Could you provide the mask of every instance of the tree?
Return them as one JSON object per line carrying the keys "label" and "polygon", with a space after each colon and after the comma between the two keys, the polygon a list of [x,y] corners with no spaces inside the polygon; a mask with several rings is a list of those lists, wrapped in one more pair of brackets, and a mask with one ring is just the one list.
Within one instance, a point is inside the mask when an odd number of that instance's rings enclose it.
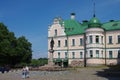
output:
{"label": "tree", "polygon": [[9,31],[6,26],[2,23],[0,23],[0,65],[15,65],[21,63],[30,63],[32,56],[32,48],[31,50],[32,44],[23,36],[22,36],[18,38],[15,37],[14,33]]}
{"label": "tree", "polygon": [[20,55],[21,59],[21,63],[22,62],[30,63],[32,56],[32,49],[31,48],[32,44],[29,42],[28,41],[24,36],[22,36],[18,38],[17,43],[17,51]]}
{"label": "tree", "polygon": [[30,65],[32,66],[36,66],[34,67],[38,66],[42,66],[46,64],[48,64],[48,59],[46,58],[41,58],[37,59],[32,59]]}

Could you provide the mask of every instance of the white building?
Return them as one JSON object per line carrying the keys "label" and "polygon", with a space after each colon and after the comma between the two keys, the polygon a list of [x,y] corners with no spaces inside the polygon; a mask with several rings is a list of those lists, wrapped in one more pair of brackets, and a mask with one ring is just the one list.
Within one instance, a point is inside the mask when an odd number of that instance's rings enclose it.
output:
{"label": "white building", "polygon": [[[102,65],[106,64],[109,65],[119,64],[120,62],[120,20],[116,21],[114,20],[110,20],[110,21],[105,23],[101,23],[97,17],[93,16],[89,21],[85,20],[81,23],[75,20],[75,15],[73,12],[71,15],[71,18],[67,20],[63,20],[60,18],[54,18],[53,24],[50,27],[49,25],[48,34],[48,54],[49,62],[52,60],[54,63],[55,64],[66,66],[71,65],[76,61],[76,63],[80,63],[78,62],[84,63],[85,67],[87,65]],[[53,37],[54,42],[54,46],[53,48],[54,52],[52,54],[49,50],[51,49],[50,44],[50,42]],[[78,65],[79,67],[79,64]]]}

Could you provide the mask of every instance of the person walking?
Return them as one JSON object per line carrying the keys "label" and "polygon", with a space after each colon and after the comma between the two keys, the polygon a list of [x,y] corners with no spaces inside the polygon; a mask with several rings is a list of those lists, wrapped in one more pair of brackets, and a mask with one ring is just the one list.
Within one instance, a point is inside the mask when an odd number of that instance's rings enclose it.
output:
{"label": "person walking", "polygon": [[29,78],[29,68],[30,67],[26,66],[26,78]]}
{"label": "person walking", "polygon": [[26,78],[26,70],[24,66],[22,69],[22,78]]}

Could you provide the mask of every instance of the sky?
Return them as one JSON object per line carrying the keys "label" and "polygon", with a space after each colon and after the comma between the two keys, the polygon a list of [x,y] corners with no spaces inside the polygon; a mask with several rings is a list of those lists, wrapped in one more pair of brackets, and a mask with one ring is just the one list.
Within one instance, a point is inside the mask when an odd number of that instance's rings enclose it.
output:
{"label": "sky", "polygon": [[93,16],[94,11],[94,7],[93,5],[95,1],[95,12],[96,16],[101,22],[102,23],[107,22],[110,20],[120,20],[120,0],[0,0],[0,22],[3,22],[11,32],[14,32],[16,37],[25,36],[28,41],[32,43],[32,57],[36,59],[43,57],[47,57],[48,55],[48,26],[51,25],[52,25],[54,17],[62,17],[63,21],[64,20],[70,19],[70,14],[74,12],[76,15],[76,20],[80,22],[81,22],[84,20],[90,20]]}

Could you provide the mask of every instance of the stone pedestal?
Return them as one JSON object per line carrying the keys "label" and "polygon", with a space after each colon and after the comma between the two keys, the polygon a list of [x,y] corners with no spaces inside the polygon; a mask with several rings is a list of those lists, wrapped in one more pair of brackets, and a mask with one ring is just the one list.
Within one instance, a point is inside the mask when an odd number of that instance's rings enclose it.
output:
{"label": "stone pedestal", "polygon": [[48,60],[48,65],[54,65],[53,60],[53,52],[55,51],[50,49],[49,52],[50,52],[50,56]]}

